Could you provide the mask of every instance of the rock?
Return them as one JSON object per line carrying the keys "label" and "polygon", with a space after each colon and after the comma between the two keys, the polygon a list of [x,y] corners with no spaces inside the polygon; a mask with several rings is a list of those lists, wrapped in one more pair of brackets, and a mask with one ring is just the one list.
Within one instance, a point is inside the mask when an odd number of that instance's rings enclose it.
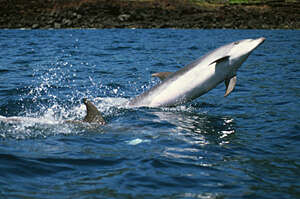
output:
{"label": "rock", "polygon": [[61,28],[61,24],[56,22],[54,24],[54,28],[56,29],[60,29]]}
{"label": "rock", "polygon": [[95,20],[96,19],[92,17],[92,18],[89,19],[89,24],[93,24]]}
{"label": "rock", "polygon": [[47,22],[48,25],[52,24],[56,21],[53,19],[49,19]]}
{"label": "rock", "polygon": [[62,22],[64,26],[65,25],[68,26],[72,25],[72,21],[68,19],[64,18]]}
{"label": "rock", "polygon": [[36,29],[39,28],[39,24],[33,24],[32,27],[32,29]]}
{"label": "rock", "polygon": [[126,14],[121,14],[123,15],[119,15],[118,18],[121,22],[126,21],[130,18],[130,15]]}
{"label": "rock", "polygon": [[[180,3],[185,1],[177,1],[166,0],[161,2],[168,2],[167,5],[158,1],[129,1],[114,1],[92,0],[80,0],[76,1],[66,0],[50,0],[45,3],[45,1],[33,0],[24,2],[16,0],[0,0],[0,28],[30,28],[34,29],[39,28],[68,28],[72,27],[83,28],[101,28],[126,27],[149,28],[153,27],[168,28],[244,28],[261,28],[268,29],[270,28],[299,29],[300,25],[299,18],[299,0],[289,1],[289,3],[277,3],[281,0],[271,1],[267,1],[268,3],[246,5],[230,4],[224,3],[224,5],[209,7],[194,4],[184,3]],[[84,4],[74,2],[86,2]],[[213,1],[209,1],[214,5]]]}
{"label": "rock", "polygon": [[50,15],[51,17],[55,17],[56,13],[54,10],[52,11],[51,11]]}
{"label": "rock", "polygon": [[77,18],[77,13],[75,12],[72,14],[73,18]]}

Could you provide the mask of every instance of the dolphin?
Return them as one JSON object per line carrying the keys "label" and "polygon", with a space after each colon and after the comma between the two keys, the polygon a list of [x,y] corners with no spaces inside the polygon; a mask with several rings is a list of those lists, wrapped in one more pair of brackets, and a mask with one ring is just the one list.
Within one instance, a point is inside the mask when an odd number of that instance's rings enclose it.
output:
{"label": "dolphin", "polygon": [[229,95],[234,89],[237,79],[236,74],[238,69],[251,53],[255,49],[265,41],[265,37],[254,39],[247,39],[234,42],[228,44],[220,47],[208,53],[174,73],[168,72],[156,73],[151,76],[159,77],[162,81],[154,87],[129,101],[129,107],[151,107],[174,106],[191,101],[208,92],[222,82],[225,82],[226,90],[224,97]]}
{"label": "dolphin", "polygon": [[63,122],[67,123],[71,123],[75,124],[88,123],[92,124],[105,125],[106,123],[100,112],[93,103],[88,100],[89,99],[84,98],[83,101],[86,107],[86,115],[83,120],[68,120]]}
{"label": "dolphin", "polygon": [[[86,123],[100,125],[105,125],[106,123],[104,119],[99,111],[94,104],[87,99],[86,98],[82,100],[86,107],[86,115],[83,120],[67,120],[62,123],[77,124],[82,124]],[[38,122],[39,120],[38,118],[20,117],[8,117],[0,116],[0,121],[7,122],[19,122],[34,121]]]}

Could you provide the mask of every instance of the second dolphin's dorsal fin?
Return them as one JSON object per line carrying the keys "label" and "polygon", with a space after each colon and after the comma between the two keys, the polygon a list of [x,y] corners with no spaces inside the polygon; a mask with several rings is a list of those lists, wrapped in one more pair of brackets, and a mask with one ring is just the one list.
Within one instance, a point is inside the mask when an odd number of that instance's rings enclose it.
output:
{"label": "second dolphin's dorsal fin", "polygon": [[225,79],[226,92],[225,93],[224,97],[228,96],[234,89],[236,84],[237,78],[238,77],[234,76],[233,77]]}
{"label": "second dolphin's dorsal fin", "polygon": [[161,80],[164,80],[165,79],[173,73],[174,72],[160,72],[152,74],[152,77],[157,77]]}
{"label": "second dolphin's dorsal fin", "polygon": [[83,99],[84,104],[86,105],[87,113],[84,119],[83,118],[83,122],[92,123],[103,125],[105,124],[105,121],[101,114],[94,104],[85,98],[86,99]]}

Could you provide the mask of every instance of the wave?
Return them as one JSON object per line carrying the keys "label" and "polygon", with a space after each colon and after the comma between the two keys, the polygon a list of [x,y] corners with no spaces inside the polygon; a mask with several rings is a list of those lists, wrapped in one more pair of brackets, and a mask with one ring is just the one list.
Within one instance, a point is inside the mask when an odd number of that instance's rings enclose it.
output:
{"label": "wave", "polygon": [[[35,112],[28,111],[24,113],[24,116],[11,116],[7,117],[0,114],[0,137],[5,138],[11,137],[18,139],[24,139],[39,136],[45,137],[52,134],[66,134],[75,133],[73,134],[81,133],[83,129],[81,128],[74,130],[74,126],[70,124],[66,124],[65,121],[70,120],[82,120],[86,113],[86,108],[84,104],[76,104],[70,107],[66,104],[62,104],[54,103],[54,104],[46,108],[46,104],[42,105],[44,107]],[[99,97],[93,99],[94,102],[99,111],[106,117],[110,117],[110,115],[114,115],[119,113],[118,109],[125,109],[128,99],[124,98],[103,98]]]}

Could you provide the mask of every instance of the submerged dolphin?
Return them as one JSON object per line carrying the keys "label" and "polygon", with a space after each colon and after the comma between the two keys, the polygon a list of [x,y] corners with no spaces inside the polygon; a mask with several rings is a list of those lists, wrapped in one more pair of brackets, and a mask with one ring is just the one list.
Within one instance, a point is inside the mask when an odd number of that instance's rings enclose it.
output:
{"label": "submerged dolphin", "polygon": [[224,81],[226,86],[225,96],[229,95],[233,90],[237,81],[236,74],[237,70],[248,57],[254,49],[264,42],[265,38],[262,37],[257,39],[247,39],[230,43],[219,48],[205,55],[178,71],[173,73],[167,72],[153,74],[153,76],[160,77],[163,81],[144,93],[136,97],[129,102],[129,106],[134,107],[143,107],[141,106],[150,107],[174,106],[191,101],[206,93],[217,86],[220,83]]}
{"label": "submerged dolphin", "polygon": [[[103,125],[105,124],[105,120],[103,118],[101,114],[94,104],[88,100],[87,99],[83,99],[83,103],[85,104],[87,110],[85,118],[82,120],[70,120],[64,121],[64,123],[79,124],[88,123],[92,124]],[[40,120],[36,118],[20,117],[6,117],[0,116],[0,121],[7,122],[25,122],[30,120],[31,121],[38,121]]]}
{"label": "submerged dolphin", "polygon": [[105,125],[106,123],[104,119],[99,111],[94,104],[85,98],[82,100],[86,107],[86,115],[82,121],[80,120],[69,120],[64,122],[67,123],[71,123],[75,124],[82,123],[88,123],[101,125]]}

